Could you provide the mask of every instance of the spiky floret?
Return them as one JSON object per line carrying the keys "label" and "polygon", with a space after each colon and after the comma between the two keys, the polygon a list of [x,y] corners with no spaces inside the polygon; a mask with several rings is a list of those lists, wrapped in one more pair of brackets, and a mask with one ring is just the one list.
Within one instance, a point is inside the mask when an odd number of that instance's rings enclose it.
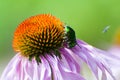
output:
{"label": "spiky floret", "polygon": [[33,16],[27,19],[20,24],[17,28],[14,34],[13,45],[14,50],[22,53],[20,54],[26,57],[30,57],[28,58],[36,57],[37,59],[35,60],[39,59],[37,57],[41,55],[46,55],[44,54],[48,53],[52,51],[55,51],[62,46],[64,39],[64,25],[60,20],[53,16],[49,14],[40,14],[42,15]]}

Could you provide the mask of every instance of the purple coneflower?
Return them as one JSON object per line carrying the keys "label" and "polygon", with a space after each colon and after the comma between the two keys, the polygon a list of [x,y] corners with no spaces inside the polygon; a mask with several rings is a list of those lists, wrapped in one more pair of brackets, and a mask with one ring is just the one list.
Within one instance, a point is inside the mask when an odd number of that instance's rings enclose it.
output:
{"label": "purple coneflower", "polygon": [[[111,55],[113,55],[117,57],[118,58],[120,58],[120,28],[118,28],[113,38],[113,42],[112,46],[108,49],[109,53],[111,53]],[[115,75],[117,79],[118,80],[120,79],[120,63],[119,65],[120,61],[119,59],[119,61],[114,59],[112,60],[114,61],[108,63],[112,65],[110,66],[113,67],[112,70]]]}
{"label": "purple coneflower", "polygon": [[[89,67],[93,73],[96,77],[97,80],[99,80],[99,78],[101,78],[101,80],[107,80],[107,78],[106,74],[108,73],[113,80],[115,80],[115,79],[108,64],[106,59],[101,57],[103,56],[103,55],[108,57],[110,56],[111,58],[111,55],[104,55],[106,52],[103,51],[93,47],[90,45],[80,40],[76,40],[75,34],[74,30],[70,27],[63,24],[60,20],[53,16],[48,14],[42,14],[40,15],[34,16],[24,21],[19,25],[14,34],[13,45],[14,50],[18,52],[14,58],[10,61],[8,65],[5,69],[1,77],[1,80],[85,80],[85,78],[81,76],[80,71],[81,73],[81,62],[85,62]],[[98,70],[102,72],[102,77],[98,76]]]}

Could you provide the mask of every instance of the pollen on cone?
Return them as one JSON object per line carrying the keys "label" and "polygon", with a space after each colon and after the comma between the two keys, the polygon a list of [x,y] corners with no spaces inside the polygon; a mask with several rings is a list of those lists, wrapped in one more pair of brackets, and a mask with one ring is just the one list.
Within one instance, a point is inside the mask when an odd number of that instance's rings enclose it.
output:
{"label": "pollen on cone", "polygon": [[24,56],[27,56],[37,54],[41,54],[46,53],[52,50],[57,49],[61,46],[63,42],[64,30],[64,24],[57,18],[49,14],[40,14],[42,15],[33,16],[27,19],[20,24],[17,28],[14,34],[13,43],[13,47],[15,51],[22,52],[20,53]]}

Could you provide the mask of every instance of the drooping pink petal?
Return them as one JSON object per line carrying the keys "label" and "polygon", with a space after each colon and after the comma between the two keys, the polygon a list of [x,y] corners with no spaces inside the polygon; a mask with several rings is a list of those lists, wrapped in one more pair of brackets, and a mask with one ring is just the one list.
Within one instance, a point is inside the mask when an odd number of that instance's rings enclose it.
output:
{"label": "drooping pink petal", "polygon": [[64,66],[62,61],[58,58],[55,58],[54,56],[54,58],[50,56],[47,56],[47,60],[48,59],[50,64],[53,71],[52,70],[53,74],[53,80],[85,80],[81,75],[80,77],[80,73],[77,73],[70,70],[70,68],[66,68],[66,66]]}
{"label": "drooping pink petal", "polygon": [[14,57],[13,58],[9,63],[2,75],[1,80],[85,80],[80,74],[80,64],[78,64],[74,58],[63,49],[63,50],[60,51],[62,52],[66,52],[62,54],[61,53],[62,59],[60,59],[54,55],[52,56],[49,55],[41,56],[40,55],[41,63],[38,65],[35,59],[32,59],[32,61],[29,61],[29,59],[22,56],[19,53]]}
{"label": "drooping pink petal", "polygon": [[[97,79],[98,80],[99,79],[98,74],[98,69],[100,69],[102,73],[102,80],[107,80],[107,75],[105,74],[109,73],[109,76],[110,74],[113,79],[114,80],[115,80],[115,77],[113,75],[108,63],[107,64],[107,60],[104,58],[102,58],[100,51],[97,50],[97,48],[95,48],[82,41],[78,40],[78,45],[76,45],[73,49],[72,47],[72,52],[77,55],[78,55],[81,60],[83,60],[87,65],[88,63],[88,65],[92,71],[95,75]],[[104,55],[104,56],[108,57],[105,55]],[[102,50],[101,51],[102,53]]]}
{"label": "drooping pink petal", "polygon": [[71,55],[69,51],[70,50],[68,50],[65,48],[60,50],[61,52],[62,57],[61,62],[62,65],[67,66],[63,64],[65,63],[69,66],[68,70],[69,69],[74,72],[80,73],[81,66],[81,62],[79,61],[80,62],[76,62],[79,60],[75,59],[78,57],[74,55]]}
{"label": "drooping pink petal", "polygon": [[15,54],[17,55],[13,58],[5,69],[5,70],[2,75],[1,78],[1,80],[51,80],[51,69],[47,60],[43,57],[41,57],[42,62],[43,63],[38,65],[36,61],[34,59],[31,61],[28,60],[28,59],[21,56],[19,55],[21,54]]}

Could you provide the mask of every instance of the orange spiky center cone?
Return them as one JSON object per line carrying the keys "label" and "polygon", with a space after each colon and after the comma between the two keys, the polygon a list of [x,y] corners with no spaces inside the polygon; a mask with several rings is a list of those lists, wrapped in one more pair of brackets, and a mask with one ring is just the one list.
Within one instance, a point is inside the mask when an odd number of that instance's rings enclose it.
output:
{"label": "orange spiky center cone", "polygon": [[64,38],[63,39],[64,35],[64,25],[60,20],[53,16],[48,14],[40,14],[42,15],[33,16],[27,19],[20,24],[17,28],[14,34],[13,45],[14,50],[20,52],[21,54],[22,55],[28,57],[26,56],[35,55],[44,55],[45,53],[49,53],[50,51],[54,51],[56,49],[60,48],[62,45]]}
{"label": "orange spiky center cone", "polygon": [[120,28],[118,29],[117,30],[114,37],[114,44],[118,46],[120,46]]}

